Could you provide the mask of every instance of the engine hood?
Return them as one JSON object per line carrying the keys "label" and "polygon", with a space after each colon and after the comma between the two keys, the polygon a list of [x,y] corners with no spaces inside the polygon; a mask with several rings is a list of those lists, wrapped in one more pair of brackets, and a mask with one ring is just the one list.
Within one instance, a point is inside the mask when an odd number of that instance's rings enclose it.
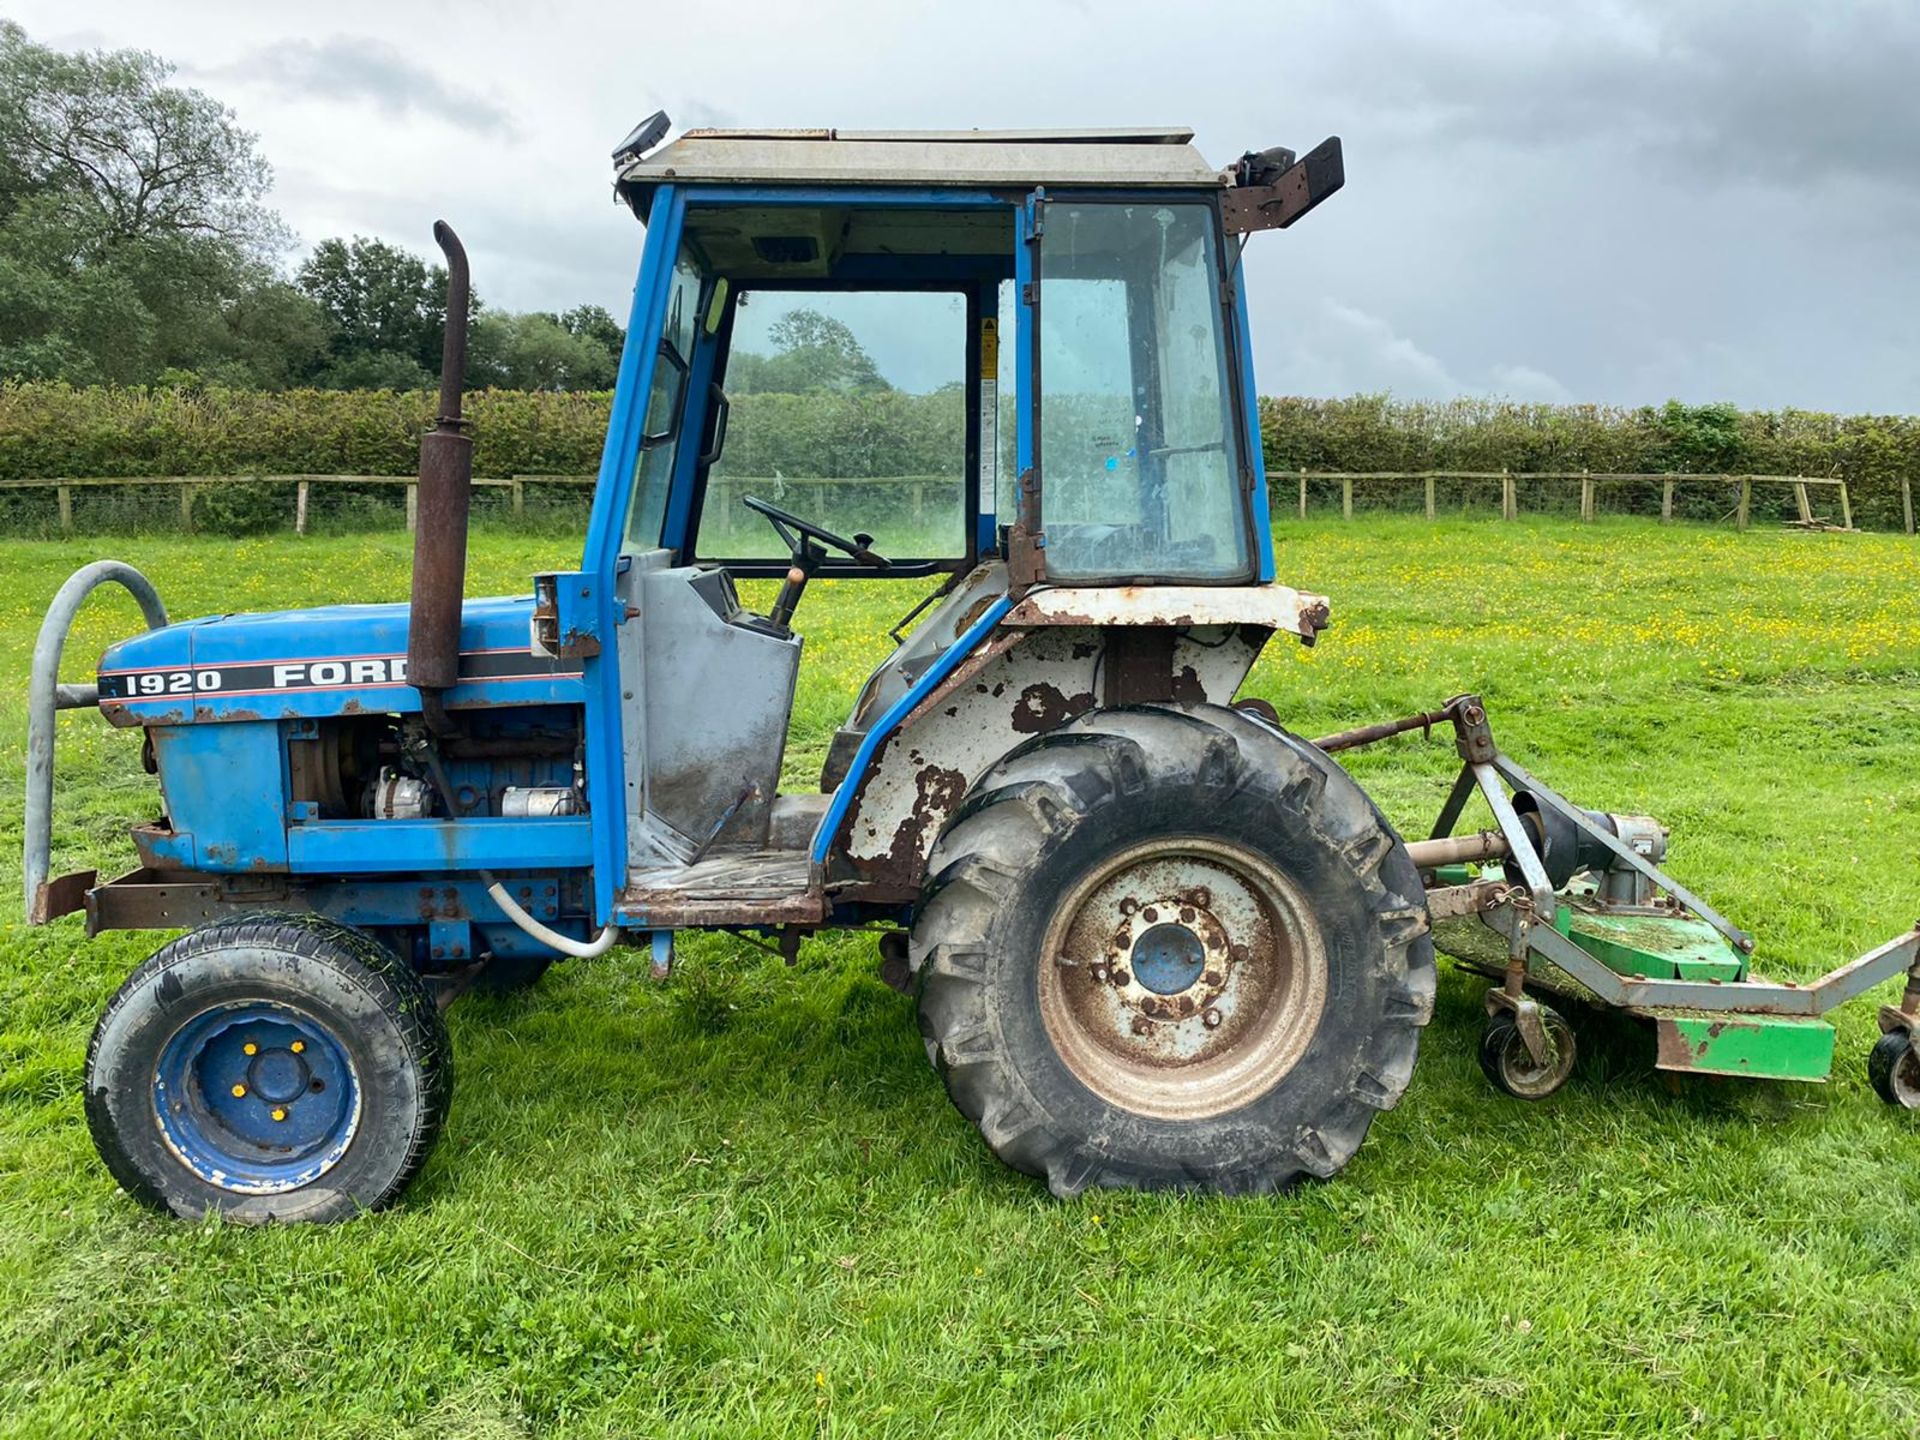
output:
{"label": "engine hood", "polygon": [[[99,661],[100,708],[117,725],[153,725],[312,717],[354,713],[406,713],[420,709],[419,693],[405,679],[410,607],[403,603],[359,604],[197,618],[136,635],[109,648]],[[584,697],[578,660],[560,660],[534,653],[531,647],[532,596],[470,600],[462,607],[459,683],[446,697],[451,708],[581,702]]]}

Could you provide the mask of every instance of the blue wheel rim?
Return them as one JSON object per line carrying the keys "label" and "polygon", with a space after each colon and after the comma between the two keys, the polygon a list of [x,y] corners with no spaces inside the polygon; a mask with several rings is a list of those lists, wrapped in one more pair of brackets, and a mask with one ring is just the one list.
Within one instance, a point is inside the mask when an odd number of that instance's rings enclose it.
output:
{"label": "blue wheel rim", "polygon": [[160,1131],[172,1152],[201,1179],[226,1190],[254,1194],[278,1194],[309,1184],[337,1165],[353,1141],[361,1114],[360,1084],[348,1053],[326,1026],[296,1009],[268,1002],[243,1002],[207,1010],[184,1024],[165,1044],[154,1068],[153,1103]]}

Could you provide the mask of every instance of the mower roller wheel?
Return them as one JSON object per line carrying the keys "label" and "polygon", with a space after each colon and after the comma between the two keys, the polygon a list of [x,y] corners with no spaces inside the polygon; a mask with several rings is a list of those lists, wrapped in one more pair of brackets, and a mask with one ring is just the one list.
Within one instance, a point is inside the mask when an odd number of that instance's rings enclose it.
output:
{"label": "mower roller wheel", "polygon": [[1543,1004],[1538,1007],[1551,1052],[1545,1063],[1533,1059],[1512,1013],[1503,1010],[1490,1017],[1479,1048],[1479,1061],[1485,1075],[1496,1088],[1517,1099],[1535,1101],[1547,1098],[1562,1086],[1575,1068],[1577,1049],[1573,1031],[1567,1020],[1557,1011]]}
{"label": "mower roller wheel", "polygon": [[1920,1051],[1916,1051],[1914,1037],[1907,1031],[1895,1030],[1880,1037],[1870,1051],[1868,1059],[1868,1075],[1874,1090],[1885,1103],[1910,1110],[1920,1109]]}
{"label": "mower roller wheel", "polygon": [[1320,750],[1253,715],[1218,707],[1143,706],[1094,711],[1015,749],[978,782],[936,844],[910,942],[923,1036],[951,1099],[1001,1160],[1069,1197],[1089,1186],[1264,1192],[1335,1173],[1355,1154],[1376,1112],[1393,1107],[1409,1082],[1435,990],[1434,954],[1418,875],[1404,845],[1358,785]]}

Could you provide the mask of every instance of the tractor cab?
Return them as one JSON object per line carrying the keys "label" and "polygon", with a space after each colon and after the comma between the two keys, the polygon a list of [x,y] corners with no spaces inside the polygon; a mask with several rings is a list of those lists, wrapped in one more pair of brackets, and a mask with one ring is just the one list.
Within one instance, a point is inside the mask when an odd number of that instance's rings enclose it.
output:
{"label": "tractor cab", "polygon": [[[830,900],[899,901],[918,889],[926,851],[974,771],[889,751],[888,738],[1014,615],[1026,655],[992,685],[993,715],[950,703],[944,719],[999,746],[1059,724],[1121,690],[1145,699],[1212,693],[1273,628],[1313,636],[1317,602],[1275,585],[1238,258],[1246,231],[1289,223],[1341,183],[1337,141],[1302,161],[1270,151],[1226,172],[1205,163],[1183,130],[1016,132],[691,131],[659,149],[657,121],[620,149],[617,190],[648,230],[582,575],[609,576],[621,670],[648,674],[620,720],[630,796],[620,829],[630,882],[611,901],[634,921],[716,913],[695,863],[731,893],[751,871],[793,896],[813,872],[809,919]],[[901,580],[910,632],[868,678],[826,757],[818,793],[777,795],[810,584],[823,576]],[[1178,615],[1218,611],[1225,663],[1176,665]],[[735,580],[779,580],[763,613],[742,605]],[[540,612],[558,619],[570,577],[543,577]],[[1103,667],[1111,637],[1129,629],[1124,656]]]}

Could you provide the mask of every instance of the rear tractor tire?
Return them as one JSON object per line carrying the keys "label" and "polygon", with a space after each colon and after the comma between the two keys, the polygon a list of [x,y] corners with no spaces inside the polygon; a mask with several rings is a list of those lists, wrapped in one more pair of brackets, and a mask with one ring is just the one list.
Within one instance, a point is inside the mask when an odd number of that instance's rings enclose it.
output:
{"label": "rear tractor tire", "polygon": [[953,1101],[1000,1159],[1068,1197],[1091,1185],[1264,1193],[1337,1172],[1356,1153],[1375,1114],[1396,1104],[1410,1080],[1435,991],[1434,955],[1419,877],[1401,840],[1355,782],[1321,751],[1255,716],[1217,707],[1096,710],[1015,750],[979,781],[936,844],[909,947],[927,1050]]}
{"label": "rear tractor tire", "polygon": [[1880,1037],[1870,1051],[1868,1059],[1868,1075],[1873,1088],[1883,1102],[1909,1110],[1920,1109],[1920,1051],[1916,1050],[1914,1036],[1903,1030],[1895,1030]]}
{"label": "rear tractor tire", "polygon": [[444,1023],[423,982],[405,961],[370,936],[316,915],[262,915],[221,921],[168,943],[139,967],[110,1002],[94,1033],[86,1062],[85,1113],[97,1148],[114,1178],[136,1199],[189,1219],[216,1213],[239,1223],[340,1220],[391,1203],[425,1164],[446,1118],[453,1089],[451,1047]]}

